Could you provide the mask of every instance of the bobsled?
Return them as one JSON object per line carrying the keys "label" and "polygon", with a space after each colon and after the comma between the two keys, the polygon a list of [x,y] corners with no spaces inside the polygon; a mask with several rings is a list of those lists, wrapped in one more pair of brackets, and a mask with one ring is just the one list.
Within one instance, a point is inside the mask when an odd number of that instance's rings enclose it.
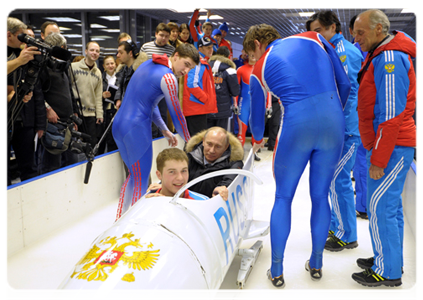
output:
{"label": "bobsled", "polygon": [[[243,288],[263,246],[259,239],[250,249],[239,249],[243,240],[267,235],[269,231],[269,222],[253,220],[253,207],[254,183],[263,184],[252,172],[253,164],[253,155],[251,150],[242,170],[223,170],[201,176],[188,183],[177,192],[174,197],[162,197],[142,198],[108,229],[94,240],[90,248],[70,272],[59,287],[63,289],[216,289],[220,287],[236,254],[242,256],[240,267],[236,284],[239,288]],[[192,200],[178,197],[189,187],[207,178],[233,173],[238,175],[228,188],[229,194],[228,201],[225,201],[218,195],[206,200]]]}

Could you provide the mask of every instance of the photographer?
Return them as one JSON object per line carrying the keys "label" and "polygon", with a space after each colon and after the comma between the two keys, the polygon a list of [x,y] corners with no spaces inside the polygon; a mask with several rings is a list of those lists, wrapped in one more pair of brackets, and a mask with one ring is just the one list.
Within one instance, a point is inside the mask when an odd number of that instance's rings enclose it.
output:
{"label": "photographer", "polygon": [[[37,171],[34,154],[34,138],[37,133],[39,139],[43,134],[46,127],[45,121],[46,117],[44,102],[36,100],[29,101],[32,96],[32,92],[30,91],[21,97],[14,97],[15,93],[20,95],[20,84],[22,79],[25,79],[25,73],[24,68],[26,64],[34,59],[34,55],[38,55],[42,52],[36,51],[37,47],[29,47],[21,42],[17,37],[28,27],[18,19],[9,17],[7,21],[7,59],[8,75],[7,79],[8,103],[8,112],[12,112],[14,118],[10,118],[10,129],[9,126],[9,115],[8,119],[8,155],[12,147],[15,153],[19,174],[21,181],[37,176]],[[8,158],[8,185],[11,185],[11,170]],[[22,52],[20,46],[24,47]]]}
{"label": "photographer", "polygon": [[[39,76],[39,82],[34,90],[34,100],[45,101],[45,108],[48,122],[61,129],[65,127],[62,123],[66,123],[69,118],[72,114],[77,115],[77,109],[76,102],[71,95],[71,88],[69,78],[67,72],[61,72],[53,71],[48,65]],[[78,160],[77,156],[68,149],[62,153],[56,154],[51,153],[43,147],[42,156],[42,160],[38,170],[43,174],[77,162]],[[59,33],[51,33],[45,37],[45,42],[53,47],[56,46],[66,49],[66,39]],[[78,130],[75,124],[73,129]]]}

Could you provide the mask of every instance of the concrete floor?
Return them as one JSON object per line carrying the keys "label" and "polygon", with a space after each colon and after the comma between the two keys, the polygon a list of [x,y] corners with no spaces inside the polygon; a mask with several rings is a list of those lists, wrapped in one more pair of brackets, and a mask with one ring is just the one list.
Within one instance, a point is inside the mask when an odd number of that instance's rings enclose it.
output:
{"label": "concrete floor", "polygon": [[[406,219],[405,227],[404,256],[405,263],[401,286],[396,288],[368,288],[360,285],[351,279],[351,274],[362,270],[355,264],[356,258],[373,256],[367,220],[357,219],[359,248],[336,253],[325,251],[323,263],[323,277],[319,282],[312,281],[304,268],[305,261],[309,258],[311,247],[310,227],[309,223],[311,204],[308,193],[308,166],[300,181],[292,206],[292,227],[285,254],[284,269],[285,289],[275,289],[265,275],[270,265],[271,258],[270,237],[261,238],[264,247],[243,290],[237,290],[236,280],[241,258],[235,258],[219,291],[140,291],[134,295],[123,291],[107,292],[58,291],[57,288],[76,263],[88,249],[92,241],[113,223],[118,202],[110,203],[100,208],[87,217],[77,222],[15,255],[7,260],[7,279],[3,281],[5,294],[12,299],[114,299],[118,298],[171,299],[256,299],[263,297],[270,299],[413,299],[419,294],[420,287],[416,283],[416,243]],[[273,152],[264,150],[258,155],[263,159],[256,163],[254,172],[266,183],[255,188],[254,220],[270,220],[270,214],[274,200],[275,185],[271,165]],[[256,239],[243,241],[242,247],[248,248],[254,244]]]}

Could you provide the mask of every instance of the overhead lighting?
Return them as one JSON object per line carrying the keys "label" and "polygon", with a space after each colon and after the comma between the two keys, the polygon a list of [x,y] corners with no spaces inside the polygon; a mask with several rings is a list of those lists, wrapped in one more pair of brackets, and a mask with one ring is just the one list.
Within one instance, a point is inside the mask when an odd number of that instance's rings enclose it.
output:
{"label": "overhead lighting", "polygon": [[44,17],[44,19],[51,20],[59,23],[62,22],[78,22],[78,23],[81,21],[73,18],[67,17]]}
{"label": "overhead lighting", "polygon": [[82,35],[80,34],[62,34],[64,37],[69,38],[82,38]]}
{"label": "overhead lighting", "polygon": [[116,33],[120,32],[120,29],[101,29],[101,31],[103,31],[111,33]]}
{"label": "overhead lighting", "polygon": [[71,28],[59,26],[59,30],[62,31],[68,31],[73,30]]}
{"label": "overhead lighting", "polygon": [[[177,13],[193,13],[194,11],[195,10],[191,8],[187,8],[181,7],[183,8],[175,9],[168,9],[170,10]],[[207,12],[207,10],[202,8],[198,11],[201,12]]]}
{"label": "overhead lighting", "polygon": [[107,39],[111,39],[114,37],[108,36],[104,36],[99,35],[95,36],[91,36],[92,41],[93,40],[97,40],[99,39],[103,40]]}
{"label": "overhead lighting", "polygon": [[411,9],[404,9],[400,12],[403,13],[413,13],[415,12]]}
{"label": "overhead lighting", "polygon": [[120,21],[120,16],[118,15],[114,16],[99,16],[98,18],[104,19],[110,21]]}
{"label": "overhead lighting", "polygon": [[308,17],[312,16],[315,12],[299,12],[299,15],[302,17]]}
{"label": "overhead lighting", "polygon": [[99,24],[94,23],[90,25],[90,28],[108,28],[106,26]]}
{"label": "overhead lighting", "polygon": [[[224,18],[218,15],[213,15],[209,17],[210,20],[215,19],[222,19]],[[206,20],[207,18],[208,17],[204,15],[202,16],[201,16],[197,19],[202,20]],[[189,16],[188,18],[190,18]]]}

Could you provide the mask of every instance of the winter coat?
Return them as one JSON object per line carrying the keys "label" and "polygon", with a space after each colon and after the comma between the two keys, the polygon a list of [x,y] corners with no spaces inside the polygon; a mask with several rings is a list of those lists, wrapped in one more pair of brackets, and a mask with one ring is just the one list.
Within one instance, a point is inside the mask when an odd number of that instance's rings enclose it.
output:
{"label": "winter coat", "polygon": [[218,113],[209,114],[207,119],[214,119],[229,118],[232,114],[231,105],[232,107],[232,97],[238,96],[240,92],[240,88],[237,77],[236,66],[231,60],[221,55],[214,55],[209,59],[209,63],[211,67],[214,78],[214,82],[216,94],[216,99],[217,103]]}
{"label": "winter coat", "polygon": [[[216,171],[226,169],[243,169],[243,164],[244,150],[239,140],[232,134],[228,132],[230,145],[220,158],[211,164],[204,165],[203,144],[203,140],[206,130],[205,130],[198,133],[191,138],[186,145],[186,150],[189,160],[189,181],[202,175]],[[237,175],[225,175],[208,179],[198,183],[190,188],[190,190],[200,193],[209,197],[211,197],[214,189],[219,186],[229,186]]]}

